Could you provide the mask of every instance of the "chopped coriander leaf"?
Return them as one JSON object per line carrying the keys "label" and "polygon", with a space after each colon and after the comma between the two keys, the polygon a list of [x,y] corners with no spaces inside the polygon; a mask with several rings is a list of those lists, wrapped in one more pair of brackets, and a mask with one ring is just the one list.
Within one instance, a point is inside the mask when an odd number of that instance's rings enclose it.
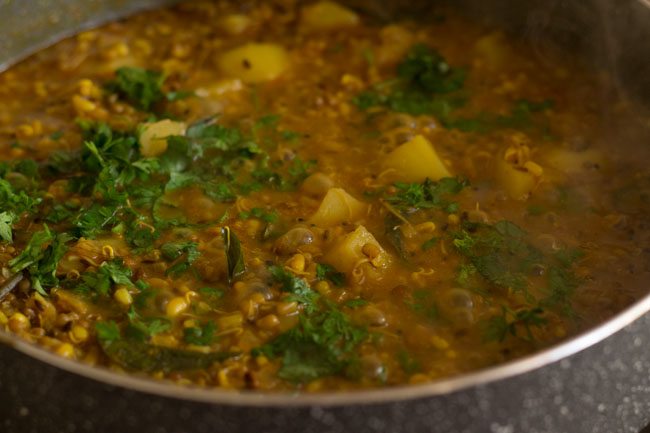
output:
{"label": "chopped coriander leaf", "polygon": [[98,339],[108,342],[115,341],[121,339],[121,333],[119,328],[116,322],[112,321],[107,321],[105,322],[99,322],[95,323],[95,331],[96,329]]}
{"label": "chopped coriander leaf", "polygon": [[277,211],[273,210],[269,212],[263,209],[264,208],[259,208],[255,207],[249,211],[239,212],[239,218],[242,219],[256,218],[268,223],[272,223],[277,221],[279,217]]}
{"label": "chopped coriander leaf", "polygon": [[216,201],[225,203],[230,202],[234,202],[237,197],[233,192],[230,186],[224,183],[207,182],[203,184],[203,190],[206,195],[210,198]]}
{"label": "chopped coriander leaf", "polygon": [[284,130],[280,132],[282,139],[286,141],[293,141],[298,140],[301,136],[302,135],[298,132],[290,130]]}
{"label": "chopped coriander leaf", "polygon": [[186,328],[184,330],[184,341],[189,344],[200,346],[208,346],[212,344],[216,339],[215,333],[216,331],[216,324],[212,321],[208,321],[205,325]]}
{"label": "chopped coriander leaf", "polygon": [[27,192],[23,190],[17,190],[11,183],[4,179],[0,179],[0,210],[13,212],[15,215],[19,215],[24,212],[34,212],[38,206],[42,201],[40,197],[36,198],[27,194]]}
{"label": "chopped coriander leaf", "polygon": [[411,356],[408,351],[402,350],[397,353],[397,358],[400,365],[402,369],[407,375],[411,375],[421,371],[421,367],[418,361]]}
{"label": "chopped coriander leaf", "polygon": [[532,204],[528,206],[527,211],[528,215],[534,216],[538,216],[543,214],[545,212],[545,208],[543,206],[539,205]]}
{"label": "chopped coriander leaf", "polygon": [[25,270],[29,273],[33,288],[44,296],[46,293],[45,289],[57,285],[59,281],[55,274],[59,262],[67,250],[66,244],[71,238],[66,233],[57,235],[51,231],[46,225],[42,230],[34,233],[27,245],[19,255],[9,261],[10,270],[15,273]]}
{"label": "chopped coriander leaf", "polygon": [[294,275],[280,266],[274,265],[269,267],[269,270],[274,281],[281,285],[280,289],[285,292],[292,293],[287,299],[301,303],[307,313],[313,313],[316,309],[319,296],[317,292],[313,291],[305,279]]}
{"label": "chopped coriander leaf", "polygon": [[223,151],[234,151],[240,148],[246,148],[246,143],[242,134],[237,128],[230,128],[217,124],[213,116],[190,125],[187,130],[186,136],[190,141],[192,148],[196,149],[196,156],[201,156],[199,149],[217,149]]}
{"label": "chopped coriander leaf", "polygon": [[26,246],[20,254],[8,262],[12,272],[16,273],[36,264],[45,257],[47,247],[53,242],[56,236],[46,225],[42,230],[34,233]]}
{"label": "chopped coriander leaf", "polygon": [[122,258],[116,258],[109,261],[105,261],[98,267],[96,271],[90,271],[82,273],[79,281],[76,286],[77,291],[88,293],[95,293],[99,295],[105,296],[109,295],[112,288],[116,285],[122,285],[131,287],[135,286],[131,279],[132,275],[131,269],[125,266]]}
{"label": "chopped coriander leaf", "polygon": [[83,237],[92,239],[104,231],[113,227],[119,222],[119,214],[121,210],[121,206],[111,205],[104,206],[98,203],[94,203],[87,208],[80,210],[73,222],[74,230],[75,234],[79,237]]}
{"label": "chopped coriander leaf", "polygon": [[427,178],[423,183],[410,183],[398,182],[394,184],[397,190],[394,194],[384,196],[385,200],[398,210],[405,212],[411,209],[421,210],[426,209],[440,209],[449,213],[454,213],[457,209],[457,204],[449,200],[449,196],[457,194],[468,185],[467,181],[456,178],[443,178],[438,181],[433,181]]}
{"label": "chopped coriander leaf", "polygon": [[191,173],[187,173],[171,172],[169,180],[165,186],[165,191],[167,192],[172,190],[184,188],[197,184],[201,182],[200,178],[196,175]]}
{"label": "chopped coriander leaf", "polygon": [[502,288],[527,293],[528,288],[527,277],[533,265],[541,263],[543,259],[542,253],[525,240],[526,233],[516,225],[508,221],[501,221],[492,226],[485,224],[466,224],[471,231],[464,230],[455,234],[453,244],[460,253],[468,258],[478,273],[491,283]]}
{"label": "chopped coriander leaf", "polygon": [[138,150],[137,143],[137,138],[132,134],[127,133],[114,130],[104,123],[95,123],[87,121],[80,121],[79,125],[82,129],[84,141],[84,146],[81,151],[81,156],[82,168],[89,173],[99,173],[104,167],[112,165],[117,168],[123,168],[128,165],[137,155]]}
{"label": "chopped coriander leaf", "polygon": [[12,224],[14,223],[15,217],[13,213],[4,211],[0,213],[0,238],[6,242],[10,243],[13,241],[12,228]]}
{"label": "chopped coriander leaf", "polygon": [[439,237],[435,236],[428,240],[423,243],[421,247],[422,251],[427,251],[434,247],[438,242],[439,241]]}
{"label": "chopped coriander leaf", "polygon": [[476,267],[472,264],[461,264],[458,270],[458,274],[456,280],[462,287],[467,287],[469,283],[471,278],[477,271]]}
{"label": "chopped coriander leaf", "polygon": [[517,100],[508,115],[495,115],[488,113],[481,113],[475,117],[461,118],[451,118],[443,119],[443,125],[448,128],[453,129],[457,129],[464,132],[469,132],[486,133],[496,129],[530,129],[534,123],[533,114],[545,111],[553,107],[553,101],[548,100],[540,102],[533,102],[525,100]]}
{"label": "chopped coriander leaf", "polygon": [[354,308],[358,308],[363,306],[368,305],[368,301],[358,298],[360,299],[352,299],[345,302],[344,304],[346,307],[354,309]]}
{"label": "chopped coriander leaf", "polygon": [[465,71],[462,69],[452,68],[440,54],[435,50],[423,44],[419,44],[412,47],[410,51],[402,62],[397,66],[397,74],[400,79],[408,83],[413,88],[423,92],[432,93],[448,93],[462,89],[465,79]]}
{"label": "chopped coriander leaf", "polygon": [[444,58],[436,51],[425,45],[420,44],[412,47],[408,54],[397,67],[397,79],[377,85],[373,90],[363,92],[353,99],[353,103],[362,110],[367,110],[374,107],[384,107],[396,112],[401,112],[416,115],[430,114],[445,120],[454,108],[464,105],[464,98],[456,96],[440,96],[459,91],[463,87],[466,73],[463,69],[450,67]]}
{"label": "chopped coriander leaf", "polygon": [[196,93],[194,91],[180,90],[178,91],[172,91],[165,93],[165,97],[168,101],[172,102],[185,99],[196,96]]}
{"label": "chopped coriander leaf", "polygon": [[[484,339],[487,341],[503,341],[508,335],[530,341],[536,340],[533,333],[533,328],[545,325],[548,321],[543,316],[545,311],[538,307],[530,309],[525,309],[515,312],[511,311],[505,307],[502,307],[502,314],[494,316],[485,322]],[[523,329],[524,334],[520,333]]]}
{"label": "chopped coriander leaf", "polygon": [[581,282],[571,269],[573,262],[583,254],[577,250],[562,250],[551,256],[545,255],[527,241],[525,232],[516,225],[508,221],[500,221],[492,226],[485,224],[465,223],[465,229],[454,234],[453,244],[459,252],[469,260],[470,264],[461,266],[458,282],[467,283],[469,276],[475,272],[496,286],[522,292],[530,299],[528,289],[531,272],[534,266],[543,266],[546,270],[548,296],[540,302],[542,306],[559,308],[564,314],[571,315],[570,297]]}
{"label": "chopped coriander leaf", "polygon": [[209,287],[203,287],[198,289],[198,292],[201,296],[202,301],[205,301],[210,307],[217,308],[222,306],[224,297],[226,292],[225,290],[219,288]]}
{"label": "chopped coriander leaf", "polygon": [[45,219],[46,222],[56,224],[60,223],[64,221],[72,219],[75,215],[75,209],[67,207],[66,205],[59,204],[55,204],[47,215]]}
{"label": "chopped coriander leaf", "polygon": [[59,130],[57,130],[50,134],[49,138],[55,141],[58,141],[63,135],[64,134],[63,131]]}
{"label": "chopped coriander leaf", "polygon": [[120,96],[137,108],[144,111],[150,111],[154,104],[164,99],[165,95],[162,91],[162,86],[165,80],[163,73],[135,67],[122,67],[116,70],[116,79],[107,84],[107,88]]}
{"label": "chopped coriander leaf", "polygon": [[326,264],[317,264],[316,271],[316,278],[320,280],[328,280],[332,282],[336,286],[340,287],[344,285],[346,279],[345,274],[336,270],[333,266]]}
{"label": "chopped coriander leaf", "polygon": [[125,336],[131,339],[142,341],[148,341],[153,336],[167,331],[171,329],[171,325],[170,321],[164,318],[141,318],[132,308],[129,313],[129,323],[125,330]]}
{"label": "chopped coriander leaf", "polygon": [[407,301],[406,304],[409,307],[415,312],[428,319],[435,321],[441,316],[437,305],[433,299],[432,301],[431,291],[422,289],[424,290],[417,290],[413,293],[413,297],[412,301]]}
{"label": "chopped coriander leaf", "polygon": [[[142,217],[135,217],[126,223],[123,231],[124,237],[130,245],[134,248],[134,252],[142,253],[153,248],[155,241],[160,237],[160,232],[144,222]],[[116,232],[114,228],[113,232]]]}
{"label": "chopped coriander leaf", "polygon": [[163,257],[168,261],[173,262],[171,266],[167,268],[166,275],[170,275],[174,277],[178,277],[190,268],[193,263],[199,258],[200,254],[198,250],[198,244],[195,242],[172,242],[162,245],[160,250]]}
{"label": "chopped coriander leaf", "polygon": [[39,166],[37,162],[32,159],[23,159],[16,162],[13,166],[13,171],[21,174],[25,176],[34,180],[38,179],[39,175]]}
{"label": "chopped coriander leaf", "polygon": [[347,369],[356,360],[353,350],[368,337],[367,329],[353,325],[349,318],[334,305],[329,303],[325,311],[306,316],[301,316],[299,324],[263,346],[254,350],[254,354],[263,354],[271,358],[282,357],[282,365],[278,373],[279,377],[293,382],[304,383],[319,378],[339,374],[345,374]]}
{"label": "chopped coriander leaf", "polygon": [[224,290],[212,287],[203,287],[198,289],[198,292],[203,295],[216,298],[222,298],[225,294]]}

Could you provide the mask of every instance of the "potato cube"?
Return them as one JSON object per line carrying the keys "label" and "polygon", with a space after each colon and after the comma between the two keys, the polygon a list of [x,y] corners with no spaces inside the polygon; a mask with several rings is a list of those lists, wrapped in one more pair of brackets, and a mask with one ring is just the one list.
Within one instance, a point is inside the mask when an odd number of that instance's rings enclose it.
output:
{"label": "potato cube", "polygon": [[289,65],[289,56],[286,50],[280,45],[268,43],[249,43],[228,51],[222,54],[218,61],[218,65],[222,73],[231,78],[238,78],[247,83],[259,83],[276,79],[286,70]]}
{"label": "potato cube", "polygon": [[302,12],[301,23],[304,29],[309,31],[326,30],[339,28],[350,27],[357,25],[359,21],[358,15],[352,11],[336,3],[329,1],[321,1],[303,8]]}
{"label": "potato cube", "polygon": [[432,144],[423,135],[418,135],[400,146],[387,155],[383,164],[384,169],[394,169],[388,175],[388,177],[407,182],[421,182],[428,178],[435,181],[445,177],[451,177],[450,173],[438,155]]}
{"label": "potato cube", "polygon": [[367,205],[348,194],[344,189],[338,188],[330,188],[321,203],[318,210],[309,220],[309,222],[321,227],[331,227],[346,222],[352,222],[357,221],[363,218],[367,210]]}
{"label": "potato cube", "polygon": [[[384,269],[390,264],[390,256],[381,246],[370,232],[363,226],[358,226],[354,232],[349,233],[338,240],[332,246],[326,253],[324,258],[326,263],[330,264],[339,270],[348,273],[352,272],[355,266],[361,259],[368,258],[374,267],[380,269]],[[372,258],[366,256],[363,251],[365,245],[372,245],[375,253]],[[366,246],[366,250],[370,249]]]}
{"label": "potato cube", "polygon": [[496,180],[500,187],[504,189],[511,198],[517,200],[526,200],[537,186],[539,182],[539,178],[535,176],[524,168],[516,166],[500,158],[496,164]]}

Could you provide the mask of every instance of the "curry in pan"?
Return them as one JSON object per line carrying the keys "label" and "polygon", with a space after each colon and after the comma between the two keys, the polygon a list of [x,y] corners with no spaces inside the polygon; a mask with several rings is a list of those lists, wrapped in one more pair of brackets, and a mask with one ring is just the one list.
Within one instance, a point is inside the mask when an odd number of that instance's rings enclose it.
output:
{"label": "curry in pan", "polygon": [[650,185],[648,173],[617,160],[623,149],[606,145],[600,116],[597,75],[567,61],[536,61],[529,46],[443,10],[422,24],[407,20],[386,24],[330,1],[305,4],[279,0],[272,2],[188,2],[170,9],[148,12],[77,35],[40,52],[0,75],[0,327],[65,357],[96,366],[197,386],[263,390],[343,390],[426,382],[490,366],[540,350],[605,319],[641,296],[631,281],[647,277],[644,258],[648,236],[642,203]]}

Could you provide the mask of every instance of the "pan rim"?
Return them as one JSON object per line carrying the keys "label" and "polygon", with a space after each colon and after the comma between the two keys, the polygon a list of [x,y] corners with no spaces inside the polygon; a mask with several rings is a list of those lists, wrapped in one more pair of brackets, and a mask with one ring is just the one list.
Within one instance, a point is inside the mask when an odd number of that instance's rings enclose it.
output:
{"label": "pan rim", "polygon": [[59,356],[36,344],[21,339],[15,335],[0,329],[0,343],[4,343],[24,354],[59,369],[108,385],[167,398],[199,403],[249,407],[297,407],[318,406],[327,407],[391,403],[446,395],[518,376],[547,366],[576,354],[599,343],[634,322],[650,310],[650,293],[608,320],[565,341],[530,355],[480,370],[427,383],[414,385],[403,385],[385,388],[342,392],[332,391],[320,393],[236,391],[217,388],[202,388],[179,385],[174,383],[131,374],[112,371],[106,368],[93,366]]}

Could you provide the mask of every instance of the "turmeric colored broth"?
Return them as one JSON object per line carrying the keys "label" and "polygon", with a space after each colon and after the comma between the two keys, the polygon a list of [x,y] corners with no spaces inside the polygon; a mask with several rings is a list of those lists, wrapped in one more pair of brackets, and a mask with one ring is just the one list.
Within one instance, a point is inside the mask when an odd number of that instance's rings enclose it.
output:
{"label": "turmeric colored broth", "polygon": [[616,313],[640,296],[639,284],[647,280],[645,209],[640,204],[650,185],[648,173],[625,166],[603,141],[597,82],[575,66],[560,62],[540,64],[529,55],[530,48],[444,10],[425,26],[408,20],[385,24],[330,2],[303,4],[280,2],[189,2],[170,9],[143,13],[60,42],[0,75],[0,175],[0,275],[0,326],[66,357],[90,364],[199,386],[267,390],[339,390],[424,382],[494,365],[545,348]]}

